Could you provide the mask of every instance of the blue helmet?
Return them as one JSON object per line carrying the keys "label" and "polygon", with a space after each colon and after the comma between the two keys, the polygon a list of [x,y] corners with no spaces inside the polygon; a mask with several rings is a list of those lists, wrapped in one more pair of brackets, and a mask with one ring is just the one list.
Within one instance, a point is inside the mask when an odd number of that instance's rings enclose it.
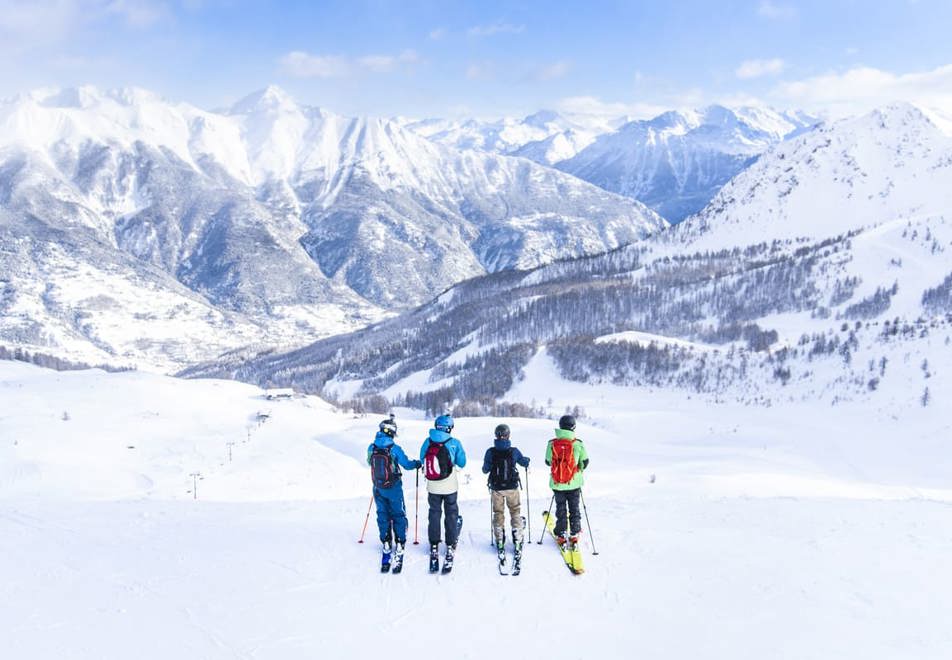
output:
{"label": "blue helmet", "polygon": [[434,427],[439,430],[447,433],[451,433],[454,427],[454,421],[451,415],[441,415],[435,419]]}

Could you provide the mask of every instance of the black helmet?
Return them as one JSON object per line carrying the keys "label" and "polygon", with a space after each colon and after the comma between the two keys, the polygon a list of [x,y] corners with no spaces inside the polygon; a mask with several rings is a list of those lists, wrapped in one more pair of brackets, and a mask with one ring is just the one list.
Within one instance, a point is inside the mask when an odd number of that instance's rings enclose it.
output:
{"label": "black helmet", "polygon": [[563,415],[559,421],[559,428],[563,430],[567,430],[574,431],[576,427],[576,420],[574,416],[570,415]]}
{"label": "black helmet", "polygon": [[510,429],[508,425],[504,424],[499,424],[495,429],[495,437],[499,439],[510,439]]}
{"label": "black helmet", "polygon": [[380,422],[379,427],[380,432],[385,434],[392,438],[397,435],[397,424],[393,418],[389,418],[384,420]]}

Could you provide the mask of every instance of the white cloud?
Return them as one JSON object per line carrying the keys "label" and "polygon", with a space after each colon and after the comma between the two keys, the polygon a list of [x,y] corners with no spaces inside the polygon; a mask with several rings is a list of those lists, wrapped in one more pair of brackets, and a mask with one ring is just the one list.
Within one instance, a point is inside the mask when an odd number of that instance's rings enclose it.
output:
{"label": "white cloud", "polygon": [[490,62],[479,62],[469,64],[466,70],[466,78],[470,80],[492,80],[495,76],[494,65]]}
{"label": "white cloud", "polygon": [[759,16],[774,20],[789,20],[797,17],[798,13],[797,9],[790,5],[776,3],[771,0],[762,0],[759,5],[757,12]]}
{"label": "white cloud", "polygon": [[766,76],[775,76],[780,74],[785,68],[785,61],[776,57],[775,59],[759,60],[748,60],[743,62],[735,71],[736,76],[741,79],[751,79]]}
{"label": "white cloud", "polygon": [[164,4],[147,0],[111,0],[105,4],[105,11],[109,14],[120,16],[128,25],[135,27],[147,27],[167,16],[169,10]]}
{"label": "white cloud", "polygon": [[330,78],[344,76],[356,71],[363,71],[373,73],[390,73],[404,67],[409,67],[421,61],[415,50],[407,49],[397,55],[375,54],[351,58],[339,55],[315,55],[300,51],[292,51],[279,59],[279,69],[282,74],[300,78]]}
{"label": "white cloud", "polygon": [[567,61],[563,60],[539,68],[532,72],[531,79],[538,81],[548,81],[558,79],[563,77],[568,73],[571,68],[571,63]]}
{"label": "white cloud", "polygon": [[281,58],[279,62],[281,72],[292,77],[307,78],[327,78],[343,76],[349,71],[347,59],[340,56],[312,55],[302,51],[292,51]]}
{"label": "white cloud", "polygon": [[841,73],[829,73],[802,80],[781,83],[771,92],[772,100],[787,105],[792,105],[813,111],[822,111],[835,117],[862,113],[895,101],[905,101],[941,110],[952,111],[952,63],[929,71],[899,74],[868,67],[857,67]]}
{"label": "white cloud", "polygon": [[525,31],[525,26],[502,22],[497,22],[489,25],[474,26],[468,29],[468,35],[479,37],[486,37],[501,34],[518,34]]}
{"label": "white cloud", "polygon": [[556,103],[556,109],[566,114],[573,114],[586,115],[608,119],[612,119],[620,117],[651,118],[671,108],[647,103],[635,103],[607,102],[593,96],[574,96],[564,98]]}
{"label": "white cloud", "polygon": [[386,73],[391,72],[403,65],[409,65],[418,63],[420,58],[416,52],[408,49],[395,56],[393,55],[369,55],[357,58],[355,63],[359,66],[375,73]]}
{"label": "white cloud", "polygon": [[429,39],[437,41],[443,39],[447,34],[447,30],[442,27],[431,30],[429,34]]}

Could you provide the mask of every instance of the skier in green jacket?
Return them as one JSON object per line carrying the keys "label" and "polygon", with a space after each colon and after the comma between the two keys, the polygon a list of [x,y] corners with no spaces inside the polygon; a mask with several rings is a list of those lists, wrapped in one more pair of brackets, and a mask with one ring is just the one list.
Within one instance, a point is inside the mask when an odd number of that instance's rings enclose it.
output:
{"label": "skier in green jacket", "polygon": [[580,494],[584,481],[583,473],[590,461],[583,442],[575,436],[576,420],[572,415],[563,415],[559,421],[559,427],[555,432],[555,438],[549,441],[546,451],[545,461],[550,467],[550,487],[553,491],[556,507],[556,521],[554,531],[560,546],[565,546],[566,542],[565,534],[568,528],[569,534],[568,542],[573,549],[577,547],[579,535],[581,531]]}

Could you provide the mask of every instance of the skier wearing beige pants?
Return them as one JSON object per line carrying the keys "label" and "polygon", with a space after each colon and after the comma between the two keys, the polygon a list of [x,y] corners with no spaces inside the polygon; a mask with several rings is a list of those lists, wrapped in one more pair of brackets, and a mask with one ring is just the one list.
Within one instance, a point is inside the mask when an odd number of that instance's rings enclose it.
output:
{"label": "skier wearing beige pants", "polygon": [[518,545],[522,543],[524,535],[524,521],[521,515],[520,491],[516,488],[506,490],[491,490],[493,533],[497,546],[503,545],[505,538],[505,509],[508,508],[514,543]]}
{"label": "skier wearing beige pants", "polygon": [[505,545],[505,509],[509,510],[513,541],[516,550],[520,552],[524,541],[524,520],[521,514],[520,487],[521,483],[517,466],[528,467],[529,459],[523,456],[519,450],[511,445],[509,427],[503,423],[496,427],[494,444],[485,454],[483,472],[488,475],[488,484],[491,494],[493,536],[498,550],[502,551]]}

